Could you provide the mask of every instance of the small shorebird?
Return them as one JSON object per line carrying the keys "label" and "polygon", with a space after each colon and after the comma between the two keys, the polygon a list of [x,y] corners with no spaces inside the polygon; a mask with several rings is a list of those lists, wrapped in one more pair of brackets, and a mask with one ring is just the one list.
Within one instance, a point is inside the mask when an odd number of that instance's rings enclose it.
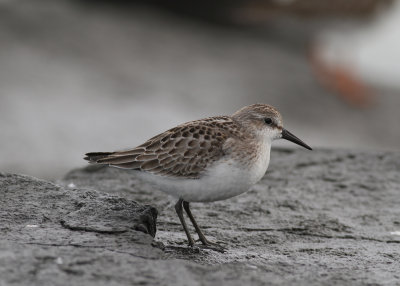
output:
{"label": "small shorebird", "polygon": [[207,246],[215,245],[206,239],[194,218],[189,207],[190,202],[209,202],[227,199],[238,195],[246,191],[263,177],[269,164],[271,144],[273,140],[283,138],[311,150],[309,146],[287,130],[283,128],[281,115],[274,107],[264,104],[255,104],[244,107],[230,116],[217,116],[188,122],[166,131],[148,140],[143,144],[131,150],[111,152],[95,152],[87,153],[85,159],[93,163],[105,164],[110,166],[133,170],[142,179],[154,185],[159,189],[177,198],[175,209],[185,232],[190,246],[196,244],[188,230],[183,214],[184,209],[192,223],[202,243]]}

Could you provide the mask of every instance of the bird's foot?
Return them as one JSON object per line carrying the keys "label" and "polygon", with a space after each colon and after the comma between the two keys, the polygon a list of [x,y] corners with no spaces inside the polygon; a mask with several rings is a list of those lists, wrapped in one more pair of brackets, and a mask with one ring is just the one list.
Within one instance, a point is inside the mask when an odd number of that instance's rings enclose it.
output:
{"label": "bird's foot", "polygon": [[195,245],[195,241],[193,239],[189,239],[191,240],[188,240],[188,246],[190,247],[194,247]]}
{"label": "bird's foot", "polygon": [[195,241],[197,242],[201,241],[203,243],[201,244],[196,246],[203,249],[208,249],[216,251],[223,253],[227,251],[227,248],[224,247],[217,243],[211,242],[206,239],[201,240],[201,239]]}
{"label": "bird's foot", "polygon": [[199,248],[203,249],[207,249],[215,251],[222,253],[224,253],[228,250],[226,248],[216,243],[211,243],[213,244],[202,245],[198,245]]}
{"label": "bird's foot", "polygon": [[227,250],[228,249],[218,244],[214,243],[215,244],[203,245],[198,245],[199,248],[203,249],[207,249],[215,251],[222,253],[225,253]]}

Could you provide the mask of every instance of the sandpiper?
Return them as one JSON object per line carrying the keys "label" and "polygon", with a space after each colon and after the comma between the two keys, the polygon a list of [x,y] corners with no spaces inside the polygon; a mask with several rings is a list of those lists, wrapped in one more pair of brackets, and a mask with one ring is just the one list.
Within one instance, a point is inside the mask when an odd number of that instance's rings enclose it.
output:
{"label": "sandpiper", "polygon": [[154,185],[162,191],[173,196],[177,199],[175,209],[185,232],[190,246],[196,245],[188,229],[183,214],[184,209],[193,225],[203,245],[209,246],[215,244],[208,241],[200,229],[191,212],[189,206],[190,202],[210,202],[227,199],[246,192],[249,188],[263,177],[269,165],[271,144],[273,140],[283,138],[311,150],[309,146],[290,132],[283,128],[281,115],[274,107],[264,104],[255,104],[244,107],[230,116],[217,116],[188,122],[166,131],[148,140],[140,146],[129,150],[112,152],[95,152],[87,153],[85,159],[93,163],[104,164],[115,167],[133,170],[142,179]]}

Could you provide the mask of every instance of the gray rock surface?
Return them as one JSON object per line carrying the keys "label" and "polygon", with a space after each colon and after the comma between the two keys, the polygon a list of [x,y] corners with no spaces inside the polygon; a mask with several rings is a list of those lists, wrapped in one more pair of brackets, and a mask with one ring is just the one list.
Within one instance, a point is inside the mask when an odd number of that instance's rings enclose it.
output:
{"label": "gray rock surface", "polygon": [[82,279],[92,282],[101,281],[105,284],[107,280],[108,271],[120,272],[117,268],[122,259],[112,266],[107,264],[115,259],[114,253],[129,260],[129,257],[141,257],[152,258],[161,257],[162,251],[156,247],[150,234],[154,236],[157,213],[156,209],[150,206],[136,203],[117,196],[100,193],[94,190],[67,188],[31,177],[12,174],[0,173],[0,235],[0,285],[16,284],[31,285],[63,285],[72,284],[79,285]]}
{"label": "gray rock surface", "polygon": [[[274,149],[270,167],[264,178],[247,193],[225,201],[206,204],[192,204],[193,212],[208,238],[226,247],[226,253],[186,246],[185,237],[173,208],[174,200],[137,180],[132,172],[111,168],[90,165],[84,168],[71,171],[58,185],[24,176],[2,174],[0,178],[1,202],[0,219],[0,284],[65,285],[322,285],[400,285],[400,279],[400,154],[391,152],[367,152],[336,150],[319,150],[311,152],[288,149]],[[154,241],[152,237],[156,213],[153,208],[141,204],[150,204],[158,208],[157,231]]]}

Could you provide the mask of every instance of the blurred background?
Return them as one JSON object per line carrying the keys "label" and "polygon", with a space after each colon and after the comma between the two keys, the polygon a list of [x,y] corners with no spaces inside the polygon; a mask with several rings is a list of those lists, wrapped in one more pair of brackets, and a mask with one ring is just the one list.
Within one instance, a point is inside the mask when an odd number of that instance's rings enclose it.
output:
{"label": "blurred background", "polygon": [[[156,134],[183,122],[209,116],[230,114],[245,105],[259,102],[274,105],[282,112],[286,128],[313,147],[392,150],[400,151],[400,32],[400,1],[380,0],[325,0],[191,1],[126,1],[0,0],[0,171],[22,173],[53,180],[59,178],[72,168],[86,165],[82,155],[89,151],[109,151],[134,147]],[[289,144],[278,141],[276,145]]]}

